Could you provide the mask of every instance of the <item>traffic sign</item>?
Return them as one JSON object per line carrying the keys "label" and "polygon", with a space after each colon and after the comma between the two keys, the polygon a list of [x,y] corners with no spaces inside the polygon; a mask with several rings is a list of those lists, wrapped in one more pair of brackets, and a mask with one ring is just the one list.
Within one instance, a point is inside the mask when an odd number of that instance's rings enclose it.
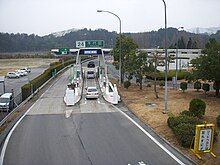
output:
{"label": "traffic sign", "polygon": [[86,41],[85,44],[86,47],[104,47],[104,41],[102,40],[89,40],[91,41]]}
{"label": "traffic sign", "polygon": [[214,124],[206,124],[206,123],[204,124],[196,125],[196,130],[194,139],[194,143],[190,144],[192,145],[191,148],[193,149],[191,149],[194,153],[199,159],[202,159],[200,155],[198,154],[203,153],[209,153],[213,156],[216,157],[216,155],[212,152],[214,136]]}
{"label": "traffic sign", "polygon": [[88,40],[84,41],[76,41],[76,47],[79,48],[92,48],[96,47],[96,48],[100,47],[100,48],[104,47],[104,41],[102,40]]}
{"label": "traffic sign", "polygon": [[85,44],[86,46],[85,42],[86,41],[76,41],[76,48],[85,48]]}
{"label": "traffic sign", "polygon": [[70,49],[68,48],[60,48],[59,51],[60,54],[65,55],[69,53],[70,51]]}

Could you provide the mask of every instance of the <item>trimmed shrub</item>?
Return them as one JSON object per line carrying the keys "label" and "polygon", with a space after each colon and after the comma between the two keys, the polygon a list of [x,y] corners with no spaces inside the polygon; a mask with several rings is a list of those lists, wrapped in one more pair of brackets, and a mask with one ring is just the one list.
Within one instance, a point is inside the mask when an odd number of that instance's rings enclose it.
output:
{"label": "trimmed shrub", "polygon": [[125,81],[124,84],[124,88],[128,89],[130,87],[131,83],[130,81]]}
{"label": "trimmed shrub", "polygon": [[180,87],[183,91],[184,93],[186,89],[187,91],[187,82],[181,82],[180,85]]}
{"label": "trimmed shrub", "polygon": [[184,115],[194,117],[194,114],[190,111],[186,110],[184,111],[183,111],[179,114]]}
{"label": "trimmed shrub", "polygon": [[202,88],[205,92],[205,93],[209,91],[210,89],[210,85],[208,83],[204,83],[202,86]]}
{"label": "trimmed shrub", "polygon": [[218,115],[216,119],[217,125],[220,129],[220,115]]}
{"label": "trimmed shrub", "polygon": [[196,81],[194,84],[194,90],[195,88],[198,92],[201,88],[201,82],[200,81]]}
{"label": "trimmed shrub", "polygon": [[169,117],[167,121],[168,125],[171,129],[175,129],[173,128],[180,124],[183,123],[196,125],[197,124],[202,124],[202,121],[196,117],[194,116],[180,115],[181,116],[173,117]]}
{"label": "trimmed shrub", "polygon": [[194,79],[194,77],[192,73],[188,72],[187,74],[186,72],[185,79],[186,80],[189,82],[187,83],[191,83]]}
{"label": "trimmed shrub", "polygon": [[196,116],[200,118],[205,114],[206,104],[203,100],[199,99],[192,99],[190,102],[189,107],[189,111],[190,111]]}
{"label": "trimmed shrub", "polygon": [[191,144],[193,137],[195,134],[195,132],[196,126],[192,124],[182,123],[180,123],[180,124],[174,127],[173,130],[173,131],[176,136],[178,140],[181,144],[183,147],[187,147],[189,148]]}

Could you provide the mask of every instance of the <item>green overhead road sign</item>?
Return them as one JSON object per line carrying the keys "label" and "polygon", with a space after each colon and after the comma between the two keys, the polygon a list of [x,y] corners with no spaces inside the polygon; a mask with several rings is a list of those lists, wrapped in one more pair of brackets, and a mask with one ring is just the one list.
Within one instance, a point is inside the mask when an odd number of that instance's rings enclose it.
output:
{"label": "green overhead road sign", "polygon": [[98,47],[103,48],[104,46],[104,40],[88,40],[86,41],[76,41],[76,47],[79,48],[91,48]]}
{"label": "green overhead road sign", "polygon": [[104,47],[104,41],[102,40],[89,40],[91,41],[86,41],[85,44],[85,46],[90,48],[93,47]]}
{"label": "green overhead road sign", "polygon": [[69,53],[70,51],[70,49],[68,48],[60,48],[59,51],[60,54],[64,55]]}

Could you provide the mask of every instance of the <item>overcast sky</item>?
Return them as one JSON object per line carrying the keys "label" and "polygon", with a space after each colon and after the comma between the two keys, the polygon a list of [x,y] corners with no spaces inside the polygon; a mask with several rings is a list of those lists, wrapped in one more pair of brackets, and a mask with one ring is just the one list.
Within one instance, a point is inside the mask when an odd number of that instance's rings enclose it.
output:
{"label": "overcast sky", "polygon": [[[75,28],[77,29],[86,28],[94,30],[100,28],[119,32],[119,21],[115,16],[108,13],[97,13],[98,9],[110,11],[116,14],[121,18],[122,24],[122,32],[143,32],[157,30],[164,27],[164,5],[162,0],[0,0],[0,32],[36,34],[42,36],[55,32]],[[167,27],[178,27],[182,26],[186,29],[198,27],[220,27],[220,0],[165,0],[167,5]]]}

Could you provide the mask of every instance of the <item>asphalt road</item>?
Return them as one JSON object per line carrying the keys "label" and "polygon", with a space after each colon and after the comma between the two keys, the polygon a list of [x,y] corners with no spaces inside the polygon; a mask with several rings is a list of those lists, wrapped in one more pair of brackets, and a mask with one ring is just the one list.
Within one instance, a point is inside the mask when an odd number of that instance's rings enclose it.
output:
{"label": "asphalt road", "polygon": [[[25,117],[19,123],[16,128],[12,129],[11,136],[8,136],[3,147],[0,160],[3,165],[37,165],[41,164],[48,165],[58,165],[62,164],[69,165],[132,165],[162,165],[193,164],[190,161],[171,148],[159,138],[159,143],[157,140],[157,135],[150,135],[146,130],[139,126],[140,121],[135,118],[134,120],[130,118],[131,114],[125,107],[119,104],[118,108],[104,101],[102,97],[96,100],[89,100],[85,99],[85,89],[82,99],[78,105],[68,107],[63,103],[63,98],[68,81],[69,72],[67,71],[52,85],[28,111]],[[96,85],[95,79],[86,80],[86,85]]]}

